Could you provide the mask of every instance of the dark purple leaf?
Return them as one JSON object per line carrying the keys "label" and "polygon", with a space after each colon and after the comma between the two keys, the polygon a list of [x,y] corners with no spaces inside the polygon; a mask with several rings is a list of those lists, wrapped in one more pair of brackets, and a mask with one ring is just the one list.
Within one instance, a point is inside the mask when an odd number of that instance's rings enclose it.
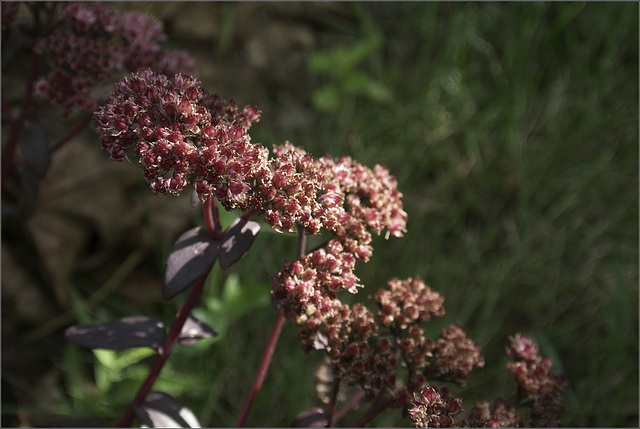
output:
{"label": "dark purple leaf", "polygon": [[140,406],[134,408],[137,417],[140,422],[150,427],[200,427],[198,420],[192,412],[181,403],[169,395],[163,392],[152,392],[147,395],[145,402]]}
{"label": "dark purple leaf", "polygon": [[260,229],[260,225],[256,222],[250,221],[246,221],[242,218],[238,218],[228,227],[223,236],[220,248],[219,262],[222,269],[225,270],[243,257],[248,251]]}
{"label": "dark purple leaf", "polygon": [[50,152],[45,131],[43,126],[39,121],[29,120],[25,120],[21,128],[20,138],[19,142],[25,163],[34,174],[40,178],[44,177],[48,169],[50,162]]}
{"label": "dark purple leaf", "polygon": [[154,320],[144,316],[129,316],[110,322],[82,325],[78,325],[70,327],[66,330],[65,335],[66,339],[81,346],[93,349],[99,349],[122,350],[131,348],[148,347],[158,350],[161,346],[166,334],[164,326],[161,322]]}
{"label": "dark purple leaf", "polygon": [[217,331],[203,322],[199,320],[190,314],[185,322],[178,340],[179,344],[183,346],[190,346],[203,339],[210,338],[218,335]]}
{"label": "dark purple leaf", "polygon": [[209,271],[218,255],[218,248],[219,242],[214,240],[204,227],[195,227],[182,234],[175,243],[167,259],[164,282],[163,293],[163,297],[167,300],[172,298],[189,287],[200,277]]}
{"label": "dark purple leaf", "polygon": [[315,407],[310,409],[300,412],[295,418],[291,426],[294,427],[326,427],[328,422],[324,412],[321,408]]}

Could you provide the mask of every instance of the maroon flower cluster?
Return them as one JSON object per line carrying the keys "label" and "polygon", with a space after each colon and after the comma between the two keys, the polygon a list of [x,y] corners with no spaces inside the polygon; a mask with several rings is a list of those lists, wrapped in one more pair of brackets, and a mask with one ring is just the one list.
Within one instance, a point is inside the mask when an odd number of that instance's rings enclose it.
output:
{"label": "maroon flower cluster", "polygon": [[464,420],[461,426],[468,427],[482,427],[489,428],[512,427],[526,427],[530,426],[518,415],[516,406],[507,404],[504,400],[500,399],[493,402],[493,414],[491,408],[488,402],[484,401],[476,402],[468,418]]}
{"label": "maroon flower cluster", "polygon": [[[451,381],[463,385],[471,368],[484,364],[477,345],[469,340],[456,324],[445,329],[437,341],[427,338],[420,324],[434,317],[444,316],[443,297],[433,291],[419,278],[410,278],[405,280],[392,279],[384,289],[380,289],[373,295],[379,309],[375,315],[360,303],[350,307],[335,298],[320,294],[299,307],[300,312],[289,315],[298,325],[304,351],[322,350],[326,352],[334,379],[360,387],[370,399],[380,394],[385,394],[389,404],[396,406],[409,406],[414,399],[414,393],[426,387],[431,380]],[[313,281],[318,275],[314,272],[308,272],[307,277]],[[298,261],[292,265],[302,269],[303,263]],[[453,405],[457,400],[446,406],[453,413]],[[399,376],[399,371],[406,372],[405,376]],[[300,275],[303,279],[306,275],[301,270]],[[297,295],[294,291],[289,296]],[[315,289],[309,285],[309,290]]]}
{"label": "maroon flower cluster", "polygon": [[319,309],[325,313],[333,308],[336,297],[339,290],[345,289],[352,293],[357,293],[358,279],[353,272],[355,265],[355,259],[352,254],[344,251],[340,242],[336,239],[332,239],[323,247],[310,253],[302,259],[288,264],[273,280],[272,295],[279,303],[288,318],[294,320],[301,316]]}
{"label": "maroon flower cluster", "polygon": [[563,375],[552,370],[552,360],[548,357],[541,357],[537,344],[527,336],[516,335],[509,340],[512,340],[506,352],[515,360],[507,364],[508,368],[518,385],[532,402],[530,419],[531,425],[538,427],[556,427],[561,425],[556,416],[566,410],[566,403],[561,392],[567,389],[567,382]]}
{"label": "maroon flower cluster", "polygon": [[78,108],[91,111],[97,106],[98,98],[92,91],[96,84],[110,81],[116,73],[127,70],[132,71],[150,67],[168,74],[174,74],[180,72],[193,73],[194,69],[193,61],[185,52],[163,49],[157,44],[166,38],[161,25],[151,17],[136,12],[124,13],[104,4],[95,2],[71,2],[53,5],[50,27],[52,30],[38,39],[35,45],[35,51],[44,56],[52,69],[48,74],[37,81],[34,88],[35,94],[57,105],[62,116],[68,115],[73,109]]}
{"label": "maroon flower cluster", "polygon": [[265,198],[266,219],[269,224],[276,230],[280,232],[294,232],[296,225],[305,229],[308,234],[318,234],[322,228],[332,231],[338,230],[348,217],[343,207],[344,200],[340,192],[340,185],[331,179],[319,166],[316,160],[302,149],[287,142],[282,145],[273,147],[275,157],[269,165],[272,173],[269,184],[263,191]]}
{"label": "maroon flower cluster", "polygon": [[[248,208],[251,204],[247,182],[269,174],[267,167],[268,152],[264,147],[251,143],[246,131],[250,124],[259,120],[259,112],[254,107],[245,107],[240,113],[234,102],[223,102],[217,97],[204,94],[196,78],[178,74],[171,79],[147,69],[134,74],[120,81],[105,103],[94,115],[102,148],[109,152],[113,161],[122,161],[130,148],[134,146],[146,179],[153,191],[160,194],[180,194],[188,182],[192,182],[202,200],[214,194],[227,204],[228,208]],[[211,110],[219,112],[217,116],[212,116]]]}
{"label": "maroon flower cluster", "polygon": [[395,370],[398,358],[398,352],[387,338],[374,338],[378,328],[371,312],[361,304],[356,304],[351,307],[342,303],[338,299],[330,300],[326,299],[321,308],[315,309],[310,315],[297,318],[300,329],[298,334],[302,341],[304,351],[323,350],[327,353],[334,380],[344,380],[347,384],[360,386],[368,398],[373,398],[384,388],[392,388],[395,383]]}
{"label": "maroon flower cluster", "polygon": [[433,317],[442,317],[445,313],[443,305],[444,297],[430,288],[419,278],[415,277],[404,281],[397,279],[393,279],[388,282],[386,289],[379,289],[376,293],[374,297],[381,309],[378,316],[379,323],[383,326],[389,326],[393,323],[398,328],[402,330],[406,329],[409,325],[423,322],[428,320]]}
{"label": "maroon flower cluster", "polygon": [[[524,394],[518,396],[519,402],[526,396],[528,400],[511,404],[502,399],[494,400],[492,407],[485,401],[476,402],[467,418],[456,422],[451,419],[455,414],[445,412],[446,396],[430,387],[425,388],[414,400],[413,405],[409,412],[415,427],[522,427],[557,427],[561,426],[557,416],[567,408],[561,393],[566,387],[566,382],[560,374],[551,372],[551,359],[540,356],[537,344],[527,337],[518,334],[510,339],[507,353],[516,361],[506,364]],[[520,408],[530,408],[529,412]],[[456,400],[460,407],[462,401]]]}
{"label": "maroon flower cluster", "polygon": [[409,415],[413,422],[415,427],[422,428],[453,427],[457,426],[454,418],[463,410],[461,409],[462,400],[458,398],[450,398],[448,389],[444,388],[438,388],[431,386],[427,386],[418,394],[416,394],[413,400],[413,406],[409,411]]}
{"label": "maroon flower cluster", "polygon": [[468,379],[470,373],[474,367],[480,368],[484,366],[484,360],[480,353],[480,349],[478,345],[470,339],[466,333],[461,329],[459,325],[454,323],[442,331],[440,337],[437,341],[434,353],[435,362],[434,367],[442,377],[446,376],[447,379],[459,385],[465,385]]}
{"label": "maroon flower cluster", "polygon": [[345,209],[353,218],[357,219],[369,229],[377,234],[386,229],[388,236],[402,237],[406,226],[407,215],[402,206],[401,200],[402,194],[397,188],[397,181],[386,168],[380,165],[376,165],[373,170],[354,161],[349,157],[343,157],[333,160],[327,157],[322,157],[319,161],[328,167],[327,172],[333,182],[340,184],[341,195],[345,201]]}

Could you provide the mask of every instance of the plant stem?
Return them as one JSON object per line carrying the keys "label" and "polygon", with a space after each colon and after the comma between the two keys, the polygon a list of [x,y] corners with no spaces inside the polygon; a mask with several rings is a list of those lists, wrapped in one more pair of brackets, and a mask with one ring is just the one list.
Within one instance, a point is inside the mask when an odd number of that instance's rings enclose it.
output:
{"label": "plant stem", "polygon": [[387,408],[389,404],[389,400],[384,398],[385,393],[382,390],[374,400],[370,407],[364,415],[350,427],[362,427],[369,422],[376,416],[382,412]]}
{"label": "plant stem", "polygon": [[[279,310],[273,325],[260,363],[253,382],[240,414],[235,424],[235,427],[242,427],[245,422],[255,398],[262,386],[278,340],[283,326],[286,319],[282,310]],[[303,228],[298,227],[299,233],[299,240],[297,252],[298,259],[304,258],[306,245],[306,235]]]}
{"label": "plant stem", "polygon": [[341,380],[340,378],[336,378],[333,383],[329,403],[327,407],[327,423],[326,427],[333,427],[334,423],[335,415],[335,408],[338,395],[340,388]]}
{"label": "plant stem", "polygon": [[235,427],[243,427],[251,407],[263,383],[280,334],[283,326],[286,319],[282,311],[279,311],[273,325],[260,363],[253,382],[240,414],[235,424]]}
{"label": "plant stem", "polygon": [[298,226],[299,236],[298,248],[297,253],[297,257],[298,259],[302,259],[305,257],[306,253],[306,234],[304,228]]}
{"label": "plant stem", "polygon": [[215,240],[219,240],[222,234],[222,230],[219,217],[217,204],[217,200],[213,196],[203,201],[203,214],[205,225],[207,229]]}
{"label": "plant stem", "polygon": [[[201,294],[205,283],[210,271],[210,269],[198,279],[194,284],[185,302],[179,309],[173,322],[169,332],[152,365],[146,378],[118,425],[118,427],[125,427],[130,424],[134,416],[135,408],[143,404],[151,388],[157,379],[161,370],[169,356],[172,349],[179,337],[187,318],[191,313]],[[212,204],[216,201],[212,198],[208,198],[203,204],[203,214],[208,231],[213,235],[220,234],[220,229],[219,220],[216,224],[212,210]]]}
{"label": "plant stem", "polygon": [[357,393],[336,413],[333,419],[333,425],[337,422],[352,408],[365,396],[365,391],[361,390]]}
{"label": "plant stem", "polygon": [[209,271],[196,281],[192,288],[183,306],[179,309],[169,332],[162,346],[159,350],[155,360],[144,382],[119,423],[117,427],[125,427],[129,425],[134,415],[134,408],[143,404],[151,388],[157,379],[162,368],[169,356],[172,349],[179,337],[185,322],[194,307],[202,292]]}

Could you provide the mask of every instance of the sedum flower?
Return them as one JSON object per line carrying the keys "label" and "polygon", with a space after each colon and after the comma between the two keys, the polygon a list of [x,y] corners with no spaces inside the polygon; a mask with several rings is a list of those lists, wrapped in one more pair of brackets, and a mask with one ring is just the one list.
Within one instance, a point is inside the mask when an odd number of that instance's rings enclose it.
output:
{"label": "sedum flower", "polygon": [[36,95],[55,104],[59,108],[61,116],[68,116],[74,109],[93,110],[98,104],[99,98],[93,91],[96,85],[109,81],[120,73],[128,70],[133,71],[150,67],[170,75],[181,72],[194,73],[194,61],[183,51],[163,50],[158,43],[167,39],[159,22],[149,16],[137,12],[123,13],[105,4],[98,2],[71,2],[54,4],[51,31],[37,39],[34,49],[46,59],[51,69],[49,73],[36,81],[34,91]]}
{"label": "sedum flower", "polygon": [[426,386],[419,393],[415,395],[408,413],[413,423],[415,428],[450,427],[456,427],[456,422],[454,418],[463,411],[461,405],[463,401],[459,398],[450,398],[448,394],[433,386]]}
{"label": "sedum flower", "polygon": [[[112,161],[122,161],[132,146],[151,188],[157,194],[180,194],[187,184],[192,182],[202,200],[214,194],[230,209],[251,207],[252,202],[251,195],[247,192],[257,180],[270,174],[267,165],[268,151],[260,145],[251,143],[246,131],[252,122],[259,120],[259,112],[254,108],[248,106],[239,112],[235,103],[222,101],[217,97],[206,94],[200,87],[200,83],[193,77],[179,74],[171,78],[147,69],[136,73],[120,81],[104,104],[94,115],[102,148],[108,152]],[[211,110],[225,112],[213,117]]]}
{"label": "sedum flower", "polygon": [[434,353],[434,365],[439,374],[444,375],[453,382],[459,385],[465,385],[468,379],[470,373],[474,367],[482,368],[485,362],[480,353],[480,347],[468,337],[468,335],[455,323],[442,330],[440,337],[437,341]]}

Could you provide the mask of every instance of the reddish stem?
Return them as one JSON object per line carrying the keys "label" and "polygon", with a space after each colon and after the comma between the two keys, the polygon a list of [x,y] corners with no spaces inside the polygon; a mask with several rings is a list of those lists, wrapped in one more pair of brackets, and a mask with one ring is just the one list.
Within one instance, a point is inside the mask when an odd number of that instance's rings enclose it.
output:
{"label": "reddish stem", "polygon": [[333,427],[335,419],[335,408],[341,382],[341,378],[336,378],[333,383],[329,403],[327,407],[327,423],[326,427]]}
{"label": "reddish stem", "polygon": [[[179,337],[187,318],[197,302],[202,292],[205,283],[210,271],[209,269],[205,274],[200,277],[194,284],[184,304],[180,307],[168,334],[154,361],[147,377],[129,406],[118,425],[118,427],[125,427],[130,424],[134,416],[135,408],[143,404],[151,388],[159,376],[160,372],[169,356],[172,349]],[[220,229],[219,222],[217,224],[213,221],[212,208],[211,209],[213,197],[203,202],[203,214],[208,231],[213,235]]]}
{"label": "reddish stem", "polygon": [[217,204],[217,200],[213,196],[203,201],[203,214],[205,225],[207,229],[210,233],[214,239],[219,240],[222,234],[222,230],[219,217]]}
{"label": "reddish stem", "polygon": [[263,383],[274,352],[280,334],[283,326],[286,319],[282,311],[279,311],[273,325],[260,363],[253,382],[240,414],[235,424],[235,427],[242,427],[244,424],[254,401]]}
{"label": "reddish stem", "polygon": [[[245,422],[255,398],[262,386],[278,340],[283,326],[286,319],[282,310],[280,310],[273,325],[260,363],[253,382],[240,414],[236,422],[235,427],[242,427]],[[306,242],[306,235],[303,228],[299,227],[299,242],[297,252],[298,259],[303,258],[305,254]]]}
{"label": "reddish stem", "polygon": [[59,149],[65,144],[83,131],[84,131],[91,121],[92,117],[90,114],[85,119],[80,122],[66,135],[57,142],[51,147],[50,152],[52,153]]}
{"label": "reddish stem", "polygon": [[367,412],[358,420],[350,427],[364,427],[364,425],[368,423],[375,417],[382,412],[387,408],[389,404],[389,400],[384,398],[384,393],[382,390],[374,400]]}
{"label": "reddish stem", "polygon": [[118,425],[118,427],[125,427],[130,424],[134,416],[134,408],[143,404],[151,388],[157,379],[163,366],[168,358],[172,349],[179,337],[185,322],[199,298],[209,272],[200,277],[193,286],[184,304],[179,310],[169,332],[158,353],[146,379],[135,396]]}
{"label": "reddish stem", "polygon": [[364,390],[361,390],[353,396],[334,416],[333,421],[333,425],[337,422],[352,408],[360,401],[364,398],[365,394]]}

